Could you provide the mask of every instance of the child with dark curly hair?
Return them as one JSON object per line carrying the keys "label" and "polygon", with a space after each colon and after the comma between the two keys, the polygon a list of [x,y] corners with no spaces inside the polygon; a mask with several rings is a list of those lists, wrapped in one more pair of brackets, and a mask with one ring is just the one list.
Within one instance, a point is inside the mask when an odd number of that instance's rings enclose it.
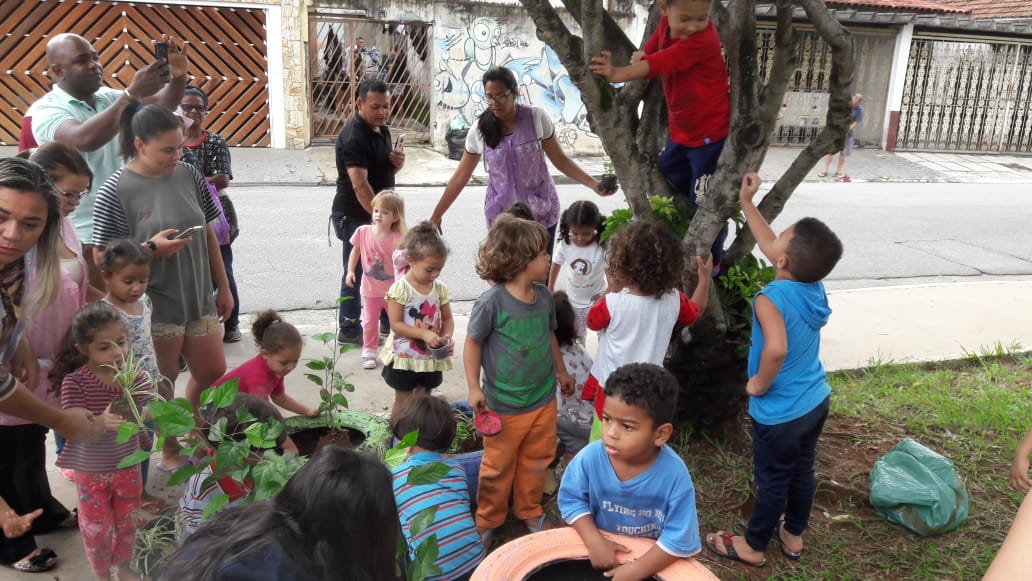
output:
{"label": "child with dark curly hair", "polygon": [[675,325],[693,325],[707,305],[711,265],[711,258],[704,262],[697,256],[698,282],[691,299],[677,288],[685,259],[679,240],[662,224],[652,221],[635,221],[618,231],[609,239],[609,273],[612,288],[624,289],[606,294],[588,311],[587,328],[600,332],[598,351],[582,396],[586,401],[594,399],[597,416],[591,439],[597,439],[598,418],[601,418],[604,398],[603,389],[610,374],[617,368],[629,363],[652,363],[661,366]]}
{"label": "child with dark curly hair", "polygon": [[573,392],[573,380],[566,370],[555,334],[556,318],[552,296],[543,283],[549,270],[548,232],[538,223],[502,214],[494,222],[478,251],[477,274],[495,283],[477,299],[471,312],[464,352],[464,364],[469,391],[468,405],[478,413],[491,409],[502,417],[502,428],[499,434],[485,439],[477,501],[476,525],[487,546],[492,531],[504,524],[508,513],[510,492],[514,492],[514,513],[534,533],[547,525],[541,504],[546,470],[556,454],[557,416],[555,388],[557,377],[565,396]]}

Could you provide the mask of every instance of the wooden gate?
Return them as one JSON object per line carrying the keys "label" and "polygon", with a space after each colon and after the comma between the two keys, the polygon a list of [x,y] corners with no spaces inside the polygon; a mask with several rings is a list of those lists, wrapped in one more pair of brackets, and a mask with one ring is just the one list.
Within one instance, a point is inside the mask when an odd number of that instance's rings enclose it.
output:
{"label": "wooden gate", "polygon": [[915,150],[1003,152],[1028,153],[1032,147],[1032,44],[1002,41],[998,39],[966,41],[948,37],[916,36],[912,41],[896,143],[897,148]]}
{"label": "wooden gate", "polygon": [[405,133],[408,141],[429,141],[431,104],[430,61],[432,48],[431,24],[418,22],[395,22],[375,20],[360,20],[332,14],[312,12],[309,17],[309,71],[313,72],[310,83],[312,143],[335,141],[344,125],[354,112],[355,95],[360,81],[371,78],[383,80],[391,91],[391,128],[395,135]]}
{"label": "wooden gate", "polygon": [[0,5],[0,19],[8,33],[0,37],[0,145],[17,145],[21,122],[27,107],[50,90],[45,53],[46,41],[58,32],[72,32],[81,35],[91,42],[104,66],[105,84],[119,90],[130,83],[135,72],[153,60],[151,41],[168,32],[189,44],[191,84],[199,86],[209,94],[208,128],[223,136],[231,146],[266,146],[270,145],[265,11],[253,9],[91,1],[63,2],[36,0],[4,0]]}
{"label": "wooden gate", "polygon": [[[796,72],[789,81],[778,125],[774,135],[774,142],[783,145],[804,145],[810,143],[825,124],[830,89],[831,47],[811,28],[800,25]],[[864,121],[856,130],[856,140],[860,145],[880,147],[883,128],[894,37],[890,31],[869,30],[851,30],[855,44],[856,66],[854,92],[863,93]],[[771,65],[775,46],[773,28],[757,30],[757,41],[761,73],[765,79]]]}

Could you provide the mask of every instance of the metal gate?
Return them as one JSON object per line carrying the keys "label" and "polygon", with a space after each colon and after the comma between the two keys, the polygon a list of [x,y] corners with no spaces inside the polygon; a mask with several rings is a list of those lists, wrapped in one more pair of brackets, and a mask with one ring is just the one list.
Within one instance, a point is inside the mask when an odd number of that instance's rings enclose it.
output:
{"label": "metal gate", "polygon": [[430,69],[432,31],[429,23],[362,20],[314,11],[309,17],[309,70],[314,72],[310,78],[310,106],[313,143],[334,141],[353,112],[357,89],[361,81],[368,78],[377,78],[387,83],[392,95],[390,124],[395,134],[405,133],[407,140],[430,141],[431,96]]}
{"label": "metal gate", "polygon": [[169,31],[189,44],[191,82],[208,92],[211,110],[206,120],[210,130],[219,133],[232,146],[266,146],[270,144],[265,22],[265,12],[259,9],[214,7],[194,7],[136,3],[131,4],[95,1],[61,2],[38,0],[0,1],[0,22],[4,23],[6,34],[0,36],[0,145],[17,144],[21,121],[27,108],[50,89],[45,52],[47,40],[57,32],[74,32],[86,38],[98,53],[104,68],[104,83],[119,90],[128,84],[137,70],[154,60],[150,41]]}
{"label": "metal gate", "polygon": [[1032,44],[1002,41],[998,39],[967,41],[941,36],[920,36],[912,40],[896,143],[898,149],[919,150],[1000,152],[1029,152],[1032,148]]}
{"label": "metal gate", "polygon": [[[796,71],[789,81],[774,137],[775,143],[782,145],[804,145],[810,143],[825,124],[829,97],[832,50],[816,32],[805,27],[799,27],[799,40]],[[895,37],[891,31],[851,30],[854,39],[857,65],[853,90],[864,95],[864,121],[855,132],[857,144],[879,147],[884,123],[889,74]],[[774,29],[762,28],[756,31],[761,74],[765,81],[773,60],[775,46]]]}

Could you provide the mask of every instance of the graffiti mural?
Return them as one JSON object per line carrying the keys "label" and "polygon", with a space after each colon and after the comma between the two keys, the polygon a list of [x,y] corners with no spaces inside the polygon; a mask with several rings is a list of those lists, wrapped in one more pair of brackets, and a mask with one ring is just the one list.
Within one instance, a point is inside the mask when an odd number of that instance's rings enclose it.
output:
{"label": "graffiti mural", "polygon": [[579,92],[553,50],[537,40],[532,27],[507,28],[494,17],[480,16],[463,23],[435,26],[435,53],[439,58],[434,77],[434,93],[438,100],[439,117],[447,128],[458,129],[472,126],[484,107],[481,79],[483,72],[495,66],[504,66],[512,70],[516,75],[522,102],[543,108],[556,124],[557,138],[566,150],[579,146],[597,147],[597,138],[591,132]]}

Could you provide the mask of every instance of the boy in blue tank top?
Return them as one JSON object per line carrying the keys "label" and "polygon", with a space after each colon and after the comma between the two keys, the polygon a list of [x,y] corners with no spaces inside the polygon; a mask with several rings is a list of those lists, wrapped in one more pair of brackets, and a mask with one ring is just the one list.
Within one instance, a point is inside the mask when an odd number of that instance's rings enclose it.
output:
{"label": "boy in blue tank top", "polygon": [[821,280],[829,274],[842,256],[842,243],[825,224],[814,218],[803,218],[777,236],[752,202],[761,182],[758,175],[749,172],[743,179],[739,197],[748,225],[763,253],[776,268],[776,278],[756,295],[753,304],[754,315],[748,364],[749,413],[752,419],[754,468],[757,490],[756,504],[743,538],[727,530],[706,535],[706,546],[717,555],[758,567],[766,565],[765,550],[772,537],[776,539],[785,558],[799,560],[803,547],[802,535],[807,525],[816,487],[815,472],[816,445],[829,410],[831,390],[819,358],[820,330],[827,322],[831,312]]}

